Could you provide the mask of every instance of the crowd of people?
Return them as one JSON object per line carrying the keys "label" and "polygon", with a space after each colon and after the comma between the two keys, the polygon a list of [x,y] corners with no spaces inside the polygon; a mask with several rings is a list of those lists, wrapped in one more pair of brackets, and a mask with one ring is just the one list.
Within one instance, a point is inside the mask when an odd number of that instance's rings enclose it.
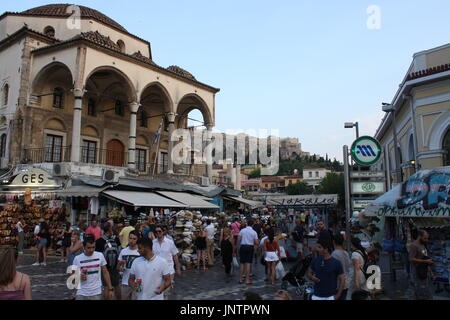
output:
{"label": "crowd of people", "polygon": [[[360,240],[354,237],[347,237],[345,232],[336,232],[331,228],[326,228],[323,220],[317,219],[315,225],[307,224],[299,217],[286,220],[282,228],[270,219],[264,221],[257,219],[235,217],[233,222],[223,224],[217,229],[210,219],[206,220],[196,236],[195,243],[198,271],[218,266],[215,262],[218,247],[226,277],[231,278],[233,268],[239,268],[239,284],[252,285],[253,264],[262,263],[265,268],[266,280],[269,285],[275,285],[283,280],[277,269],[281,261],[287,258],[286,240],[290,239],[295,252],[287,254],[298,261],[311,261],[304,278],[314,283],[311,300],[364,300],[373,298],[373,294],[367,286],[368,255]],[[53,243],[60,246],[61,261],[75,267],[74,273],[79,273],[79,284],[72,294],[75,300],[161,300],[170,298],[175,282],[175,275],[181,276],[181,265],[177,248],[167,226],[146,223],[138,224],[135,220],[127,221],[119,233],[114,222],[106,219],[99,222],[94,219],[88,228],[83,222],[73,227],[67,222],[60,225],[56,230],[43,221],[34,230],[36,237],[36,261],[33,265],[46,265],[47,249]],[[22,248],[19,243],[19,249],[8,249],[3,251],[0,258],[0,299],[31,299],[30,278],[15,269],[18,255]],[[410,251],[410,261],[415,269],[415,274],[421,272],[429,273],[432,260],[427,257],[426,245],[428,234],[421,230]],[[414,280],[417,298],[430,298],[429,286],[426,275],[421,278],[416,276]],[[275,295],[277,300],[288,300],[292,299],[286,291],[281,290]],[[251,300],[260,300],[258,294],[248,290],[243,298]],[[346,249],[347,240],[351,243],[351,254]]]}

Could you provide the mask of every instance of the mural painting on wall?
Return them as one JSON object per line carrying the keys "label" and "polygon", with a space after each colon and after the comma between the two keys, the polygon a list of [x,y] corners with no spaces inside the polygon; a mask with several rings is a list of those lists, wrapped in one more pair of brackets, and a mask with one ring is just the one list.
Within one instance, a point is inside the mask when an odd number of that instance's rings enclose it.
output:
{"label": "mural painting on wall", "polygon": [[366,210],[366,215],[372,216],[409,217],[446,217],[450,218],[450,167],[441,168],[421,171],[412,176],[405,182],[397,186],[390,191],[374,201]]}

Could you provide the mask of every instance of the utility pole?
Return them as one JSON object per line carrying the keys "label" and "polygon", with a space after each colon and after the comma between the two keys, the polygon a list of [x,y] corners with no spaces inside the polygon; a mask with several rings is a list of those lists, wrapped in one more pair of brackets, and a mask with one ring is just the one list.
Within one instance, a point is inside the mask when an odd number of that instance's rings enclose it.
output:
{"label": "utility pole", "polygon": [[345,189],[345,196],[346,218],[346,225],[347,245],[347,249],[350,254],[351,250],[351,246],[350,243],[351,235],[350,220],[352,215],[351,211],[350,194],[350,187],[349,170],[348,147],[346,144],[343,148],[344,169]]}

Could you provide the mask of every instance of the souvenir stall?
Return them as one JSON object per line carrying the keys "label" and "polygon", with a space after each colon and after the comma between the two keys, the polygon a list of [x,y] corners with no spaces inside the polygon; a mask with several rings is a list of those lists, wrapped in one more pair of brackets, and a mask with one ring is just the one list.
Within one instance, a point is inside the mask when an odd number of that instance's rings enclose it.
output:
{"label": "souvenir stall", "polygon": [[57,191],[61,189],[63,181],[57,181],[51,178],[48,172],[37,168],[30,168],[32,169],[22,171],[18,174],[8,179],[4,180],[1,186],[0,199],[0,246],[15,246],[18,240],[16,229],[16,225],[20,218],[23,220],[25,225],[25,247],[29,247],[34,246],[35,240],[34,233],[34,227],[38,224],[40,219],[45,219],[51,229],[66,219],[66,209],[63,199],[57,195]]}
{"label": "souvenir stall", "polygon": [[414,240],[417,229],[424,229],[429,232],[431,243],[428,248],[434,256],[435,263],[433,267],[437,276],[437,282],[449,284],[449,266],[448,262],[450,258],[449,252],[450,242],[450,167],[443,167],[430,170],[423,170],[416,173],[403,183],[397,186],[377,199],[370,205],[366,207],[364,214],[368,217],[377,217],[385,220],[385,232],[382,247],[383,251],[389,254],[390,260],[391,273],[394,280],[396,279],[396,270],[405,270],[409,273],[409,263],[407,248]]}

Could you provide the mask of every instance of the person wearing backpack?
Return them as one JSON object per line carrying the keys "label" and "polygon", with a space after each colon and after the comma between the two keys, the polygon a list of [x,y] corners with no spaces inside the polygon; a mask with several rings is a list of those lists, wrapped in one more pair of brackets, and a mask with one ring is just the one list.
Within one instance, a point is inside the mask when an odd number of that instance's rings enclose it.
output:
{"label": "person wearing backpack", "polygon": [[361,240],[357,238],[351,238],[352,249],[352,253],[351,258],[352,263],[350,266],[348,287],[347,300],[351,300],[352,295],[353,291],[362,290],[368,291],[366,284],[366,275],[365,275],[367,268],[368,257],[366,252],[364,248],[361,244]]}
{"label": "person wearing backpack", "polygon": [[298,219],[295,221],[296,225],[292,233],[292,237],[296,244],[296,250],[298,254],[298,258],[302,260],[304,259],[304,232],[305,232],[302,221]]}
{"label": "person wearing backpack", "polygon": [[[103,228],[103,236],[95,241],[96,245],[95,251],[102,253],[107,263],[107,269],[109,273],[111,280],[111,284],[114,289],[116,300],[121,300],[120,276],[118,262],[120,251],[121,244],[119,239],[113,234],[112,228],[109,224],[105,224]],[[102,276],[102,282],[105,287],[105,282]]]}
{"label": "person wearing backpack", "polygon": [[412,267],[411,273],[412,277],[412,280],[415,292],[415,300],[432,300],[433,298],[429,276],[429,274],[434,281],[435,277],[432,272],[430,266],[435,262],[428,256],[428,252],[426,245],[429,240],[429,234],[423,230],[419,230],[417,239],[412,243],[409,249],[409,259],[411,263]]}

